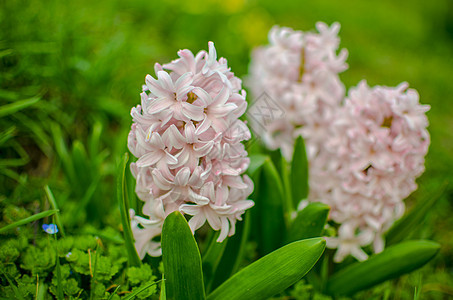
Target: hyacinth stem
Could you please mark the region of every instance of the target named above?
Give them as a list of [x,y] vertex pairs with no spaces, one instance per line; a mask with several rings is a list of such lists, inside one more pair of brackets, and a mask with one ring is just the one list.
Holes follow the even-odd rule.
[[129,208],[129,204],[127,198],[126,188],[125,183],[125,171],[127,164],[129,158],[128,153],[125,153],[122,160],[118,173],[117,184],[117,196],[120,209],[121,218],[126,249],[128,253],[128,261],[129,265],[137,267],[141,265],[141,261],[138,255],[134,245],[134,241],[131,229],[129,214],[128,215]]

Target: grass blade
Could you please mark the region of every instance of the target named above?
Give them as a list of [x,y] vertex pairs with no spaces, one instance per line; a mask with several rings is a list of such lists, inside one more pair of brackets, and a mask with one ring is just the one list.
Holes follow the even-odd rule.
[[134,245],[134,240],[131,229],[130,222],[129,211],[129,207],[127,199],[127,194],[125,188],[125,172],[128,160],[128,155],[126,152],[123,157],[122,163],[120,164],[120,168],[118,172],[117,185],[117,195],[120,211],[124,237],[125,242],[125,246],[127,250],[128,254],[128,259],[129,265],[137,267],[141,265],[141,261],[138,255]]
[[118,285],[115,289],[110,295],[108,299],[109,300],[113,299],[114,296],[118,291],[121,286],[122,285]]
[[186,220],[180,212],[176,211],[167,216],[164,222],[162,232],[162,253],[163,263],[166,282],[165,284],[166,294],[166,298],[171,299],[200,300],[205,298],[201,259],[198,247],[194,237]]
[[31,216],[15,222],[4,227],[0,228],[0,233],[2,233],[11,229],[30,223],[35,221],[52,215],[58,212],[58,210],[53,209],[55,210],[48,210]]
[[47,184],[44,188],[44,190],[51,205],[54,210],[57,210],[57,213],[55,215],[55,220],[59,230],[62,236],[65,237],[65,232],[63,226],[61,222],[60,216],[60,212],[57,205],[56,201],[53,194],[48,185]]
[[321,238],[314,238],[295,242],[285,246],[267,255],[243,269],[229,279],[208,296],[208,300],[225,299],[231,300],[242,299],[266,299],[284,290],[302,278],[315,264],[322,254],[325,248],[325,240]]
[[327,283],[327,292],[332,295],[351,295],[361,290],[366,289],[390,279],[392,279],[417,269],[424,265],[434,257],[440,249],[440,245],[431,241],[420,240],[416,241],[407,241],[390,247],[386,249],[381,253],[373,256],[363,262],[355,263],[341,270],[333,275]]
[[17,101],[13,103],[8,104],[1,106],[0,107],[0,117],[4,117],[4,116],[12,114],[18,111],[26,108],[36,103],[40,100],[40,97],[31,97],[33,98]]
[[[58,254],[59,252],[58,251],[57,234],[54,234],[56,251],[56,262],[57,282],[57,299],[59,300],[63,300],[64,298],[62,280],[60,263],[60,259]],[[60,231],[61,233],[61,229],[60,227]]]
[[154,282],[150,283],[147,285],[131,293],[126,297],[124,298],[121,299],[123,300],[127,300],[136,299],[135,297],[139,294],[143,292],[154,285],[158,284],[158,283],[163,280],[161,280]]

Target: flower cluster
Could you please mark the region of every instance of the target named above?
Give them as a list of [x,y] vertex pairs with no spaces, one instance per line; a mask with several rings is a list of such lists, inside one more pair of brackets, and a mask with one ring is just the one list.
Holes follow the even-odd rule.
[[140,217],[131,212],[133,232],[136,241],[135,245],[141,259],[147,254],[154,256],[161,255],[160,242],[155,239],[160,235],[164,219],[170,213],[176,210],[191,216],[189,224],[193,232],[207,221],[214,230],[220,230],[219,242],[234,234],[236,221],[240,219],[245,210],[253,206],[253,201],[247,199],[253,189],[253,184],[248,176],[242,175],[249,166],[249,158],[241,141],[250,139],[250,131],[244,122],[238,119],[246,111],[245,91],[241,89],[241,80],[230,71],[224,58],[218,60],[214,44],[209,42],[209,53],[202,51],[195,55],[189,50],[178,51],[179,58],[166,65],[155,64],[157,79],[147,74],[141,97],[141,104],[131,110],[133,122],[128,139],[128,147],[132,154],[138,158],[137,162],[131,164],[131,170],[136,180],[136,192],[139,198],[144,201],[143,212],[148,218]]
[[[264,92],[284,109],[284,117],[269,119],[264,113],[261,119],[256,115],[251,116],[253,128],[269,149],[280,149],[287,160],[291,159],[294,141],[299,135],[305,139],[309,163],[310,187],[309,201],[323,202],[331,206],[330,219],[340,225],[337,237],[328,238],[327,247],[338,248],[334,261],[341,261],[349,254],[363,261],[368,255],[360,248],[373,243],[375,253],[381,251],[384,246],[382,235],[404,211],[403,199],[416,189],[415,179],[424,171],[424,159],[429,145],[428,122],[425,114],[429,106],[419,104],[418,94],[404,83],[395,88],[379,87],[370,88],[364,81],[351,90],[345,100],[343,84],[339,80],[338,73],[345,70],[347,51],[343,50],[336,54],[339,44],[338,34],[339,25],[335,23],[330,28],[323,23],[317,23],[318,33],[305,33],[287,28],[273,27],[269,34],[270,45],[258,48],[253,52],[248,84],[256,98]],[[308,202],[303,200],[301,207]]]
[[312,171],[310,200],[324,202],[331,206],[331,219],[340,225],[337,238],[328,238],[328,246],[332,248],[339,247],[335,257],[335,261],[342,261],[346,255],[351,254],[361,261],[368,257],[360,248],[374,241],[374,252],[383,251],[384,244],[382,234],[404,213],[404,199],[417,188],[415,179],[424,172],[424,158],[428,150],[430,139],[427,129],[428,121],[425,113],[429,110],[429,106],[419,104],[419,94],[405,83],[393,88],[378,86],[371,88],[363,80],[358,86],[350,90],[343,106],[339,110],[333,125],[334,132],[326,142],[329,159],[318,160]]
[[267,147],[273,150],[280,148],[284,156],[289,160],[292,155],[294,141],[297,137],[302,135],[306,141],[307,151],[310,158],[316,157],[323,145],[336,109],[344,97],[345,89],[337,74],[347,69],[346,58],[348,52],[344,49],[336,55],[339,45],[338,33],[341,26],[336,22],[330,27],[320,22],[316,24],[319,33],[295,31],[289,28],[275,26],[270,30],[269,37],[270,45],[258,48],[253,51],[248,82],[255,97],[265,93],[282,107],[285,113],[283,117],[264,121],[265,115],[254,116],[256,121],[251,123],[254,130],[264,141]]

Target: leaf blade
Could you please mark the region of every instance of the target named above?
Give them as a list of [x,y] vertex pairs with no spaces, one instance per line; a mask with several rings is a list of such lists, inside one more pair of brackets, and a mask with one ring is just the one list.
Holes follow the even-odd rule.
[[291,172],[290,176],[292,193],[294,207],[298,207],[300,201],[307,198],[309,189],[308,182],[309,177],[308,172],[308,163],[305,146],[303,138],[300,136],[296,139],[295,143],[292,161],[291,164]]
[[3,117],[14,113],[18,111],[26,108],[36,103],[40,100],[40,97],[31,97],[33,98],[18,101],[8,104],[1,106],[0,107],[0,117]]
[[164,222],[162,230],[162,254],[165,277],[165,291],[167,299],[182,299],[193,300],[205,299],[205,295],[203,279],[202,266],[200,253],[197,244],[188,224],[184,217],[179,211],[175,211],[167,216]]
[[225,299],[233,300],[238,299],[266,299],[282,291],[302,278],[315,264],[322,254],[325,248],[325,241],[322,237],[295,242],[285,246],[267,255],[243,269],[229,279],[208,296],[208,300]]
[[330,208],[328,205],[319,202],[315,202],[309,204],[302,210],[298,212],[297,216],[292,223],[287,235],[287,243],[299,240],[321,236],[323,230],[329,214]]
[[371,257],[366,261],[353,264],[341,270],[333,275],[327,283],[327,292],[332,295],[351,295],[356,292],[373,286],[390,279],[395,278],[403,274],[408,273],[424,265],[436,255],[441,246],[433,241],[419,240],[417,241],[408,241],[390,247],[378,254]]

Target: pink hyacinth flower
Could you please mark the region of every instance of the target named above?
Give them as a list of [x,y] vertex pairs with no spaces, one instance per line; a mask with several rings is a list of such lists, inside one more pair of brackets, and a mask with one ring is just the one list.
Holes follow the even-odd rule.
[[142,259],[147,254],[154,256],[161,255],[159,238],[165,217],[170,213],[177,210],[190,216],[189,225],[193,232],[207,222],[215,230],[220,230],[219,242],[234,234],[236,223],[247,209],[254,205],[253,201],[247,199],[253,190],[253,182],[244,174],[249,164],[246,150],[241,142],[250,139],[250,132],[246,124],[238,118],[246,111],[245,91],[241,89],[241,81],[230,71],[224,58],[217,59],[217,54],[213,43],[209,41],[209,52],[201,51],[195,56],[188,50],[179,51],[179,58],[162,66],[156,63],[155,70],[157,78],[147,75],[141,98],[141,104],[131,110],[133,121],[128,140],[128,147],[132,154],[138,158],[137,162],[131,164],[131,170],[136,180],[136,191],[139,198],[145,202],[142,213],[146,218],[131,213],[133,234],[137,251]]

